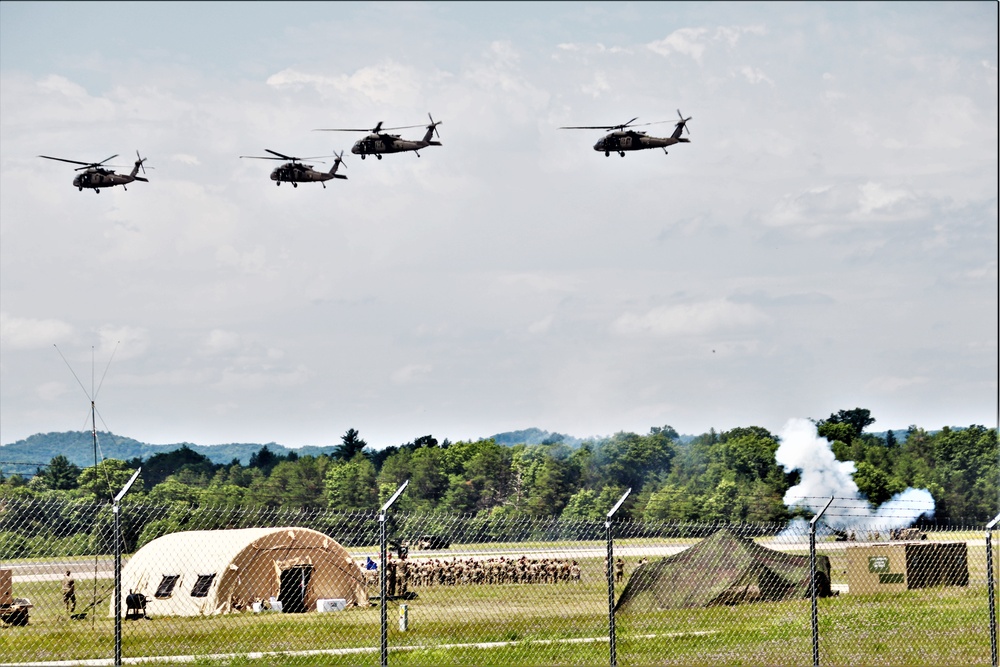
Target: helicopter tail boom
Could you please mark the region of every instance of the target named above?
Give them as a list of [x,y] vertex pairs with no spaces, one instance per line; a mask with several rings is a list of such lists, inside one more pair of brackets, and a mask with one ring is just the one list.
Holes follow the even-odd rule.
[[348,177],[342,174],[338,174],[337,172],[339,168],[343,163],[343,150],[338,156],[337,154],[333,165],[329,173],[332,178],[339,179],[347,179]]

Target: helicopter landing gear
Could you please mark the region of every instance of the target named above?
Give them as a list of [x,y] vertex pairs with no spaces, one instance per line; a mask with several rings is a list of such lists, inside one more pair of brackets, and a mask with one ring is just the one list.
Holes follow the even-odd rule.
[[276,181],[276,186],[280,187],[280,181]]
[[100,193],[100,189],[99,188],[95,188],[95,194],[99,194]]
[[625,157],[625,152],[621,151],[619,151],[619,155],[622,157]]
[[326,189],[325,183],[321,181],[321,186],[322,184],[323,189]]
[[376,154],[376,158],[379,160],[383,159],[382,158],[382,155],[380,154]]
[[610,152],[609,151],[605,151],[605,156],[608,157],[610,156]]
[[295,182],[292,183],[293,187],[293,188],[297,188],[297,183]]
[[82,192],[83,188],[82,186],[78,186],[78,190]]

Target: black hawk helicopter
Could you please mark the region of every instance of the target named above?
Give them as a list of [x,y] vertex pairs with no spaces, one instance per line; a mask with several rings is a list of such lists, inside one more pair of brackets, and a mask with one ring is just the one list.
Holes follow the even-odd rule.
[[125,185],[134,181],[148,182],[148,179],[137,175],[141,168],[145,175],[144,163],[146,159],[141,157],[137,151],[137,158],[130,175],[118,174],[104,164],[119,155],[116,154],[98,163],[89,163],[61,158],[41,155],[37,157],[82,165],[75,170],[82,172],[73,179],[73,185],[81,191],[85,188],[94,189],[95,193],[99,193],[101,187],[112,187],[119,184],[127,191]]
[[[429,112],[430,124],[425,126],[417,125],[383,128],[381,120],[373,129],[318,129],[313,131],[369,132],[368,136],[355,142],[351,149],[353,154],[359,154],[363,160],[370,154],[374,154],[378,160],[382,160],[382,154],[412,151],[419,157],[419,150],[429,146],[439,146],[443,144],[432,139],[435,134],[440,138],[436,128],[442,121],[435,122]],[[382,130],[410,129],[417,127],[426,127],[426,132],[422,140],[406,140],[397,135],[387,133]]]
[[[289,161],[275,168],[270,175],[271,180],[275,181],[278,187],[283,182],[291,182],[294,188],[301,182],[320,182],[325,190],[325,181],[333,179],[347,179],[346,175],[336,173],[343,162],[342,158],[343,152],[329,156],[297,157],[285,155],[269,149],[264,150],[275,156],[239,156],[243,158],[274,160],[284,160]],[[333,166],[329,172],[313,170],[312,165],[302,164],[302,160],[322,158],[320,157],[336,157]]]
[[611,152],[618,152],[621,157],[625,157],[625,152],[645,149],[660,148],[667,154],[666,147],[679,143],[687,143],[691,140],[681,137],[682,132],[689,131],[686,126],[691,117],[685,118],[678,109],[679,121],[675,123],[675,130],[670,137],[655,137],[647,135],[646,132],[633,130],[628,128],[672,122],[673,121],[662,121],[633,125],[637,117],[621,125],[607,126],[567,126],[558,129],[590,129],[613,130],[594,145],[594,151],[604,152],[606,157],[610,156]]

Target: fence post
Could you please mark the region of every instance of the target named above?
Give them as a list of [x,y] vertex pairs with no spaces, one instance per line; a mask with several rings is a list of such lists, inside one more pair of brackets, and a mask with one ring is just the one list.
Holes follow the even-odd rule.
[[387,582],[386,578],[387,560],[387,540],[386,527],[387,511],[394,503],[401,494],[408,484],[409,480],[406,480],[380,509],[379,523],[380,564],[379,568],[380,590],[380,665],[384,667],[388,666],[388,648],[387,593]]
[[616,642],[615,620],[614,609],[615,604],[613,566],[613,543],[612,518],[629,495],[633,489],[629,488],[608,513],[605,524],[606,530],[607,561],[606,572],[608,587],[609,637],[610,667],[617,667]]
[[811,601],[812,650],[813,654],[813,663],[814,667],[819,667],[819,647],[818,612],[816,578],[815,527],[817,522],[829,507],[834,499],[832,496],[823,509],[810,520],[809,536],[810,544]]
[[[114,627],[114,663],[116,667],[122,665],[121,636],[122,631],[121,620],[121,548],[120,525],[120,500],[128,491],[140,473],[142,468],[138,468],[113,500],[113,516],[114,522],[113,526],[114,556],[114,602],[115,606]],[[96,616],[96,608],[93,610]]]
[[991,663],[992,667],[998,667],[997,626],[995,604],[995,585],[993,568],[992,549],[991,543],[992,533],[994,528],[1000,520],[1000,515],[997,515],[992,521],[987,524],[985,537],[986,543],[987,571],[989,614],[990,637],[991,643]]

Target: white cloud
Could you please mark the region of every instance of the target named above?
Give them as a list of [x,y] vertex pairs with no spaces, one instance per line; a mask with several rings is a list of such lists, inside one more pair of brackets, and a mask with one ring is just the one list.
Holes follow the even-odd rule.
[[239,350],[242,346],[242,337],[236,332],[218,329],[213,329],[207,335],[201,346],[201,350],[206,354],[210,355],[223,354]]
[[925,385],[929,382],[929,378],[925,376],[911,376],[907,377],[885,376],[880,376],[870,379],[866,384],[867,389],[880,393],[891,394],[900,390],[916,386]]
[[402,367],[393,372],[391,376],[391,380],[394,384],[401,385],[410,384],[431,373],[433,367],[429,364],[411,364]]
[[739,69],[739,73],[751,84],[766,83],[772,86],[775,84],[764,72],[757,68],[750,66],[744,66]]
[[100,341],[98,355],[105,358],[110,358],[114,354],[116,359],[126,359],[138,357],[144,354],[150,345],[148,330],[140,327],[104,325],[98,332]]
[[718,26],[713,32],[707,28],[679,28],[663,39],[646,44],[648,49],[660,55],[667,56],[676,53],[690,57],[700,63],[704,54],[709,45],[713,43],[723,43],[730,48],[736,47],[742,35],[747,34],[762,35],[767,32],[763,25],[752,25],[750,26]]
[[662,40],[652,42],[647,45],[648,48],[659,55],[668,56],[674,53],[688,56],[699,62],[706,48],[705,37],[708,33],[708,28],[682,28],[675,31]]
[[769,318],[761,311],[751,304],[737,303],[722,299],[718,299],[698,303],[656,307],[640,314],[624,314],[613,323],[613,331],[625,335],[644,334],[657,336],[696,335],[703,335],[755,329],[769,322]]
[[74,330],[72,326],[60,320],[54,319],[48,319],[40,320],[13,316],[6,312],[0,312],[0,339],[3,345],[15,349],[33,349],[50,346],[54,344],[68,340],[72,335]]

